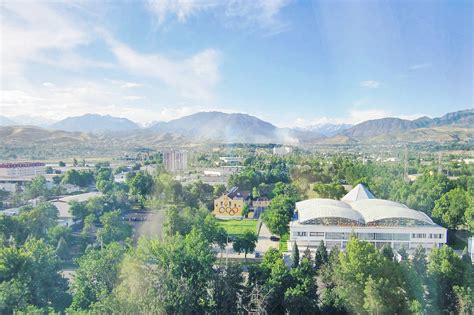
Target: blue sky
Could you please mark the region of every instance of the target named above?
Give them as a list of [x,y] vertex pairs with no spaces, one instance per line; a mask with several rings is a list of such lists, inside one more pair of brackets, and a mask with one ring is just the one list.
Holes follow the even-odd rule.
[[274,0],[248,1],[244,0],[218,1],[164,0],[160,1],[120,1],[105,3],[83,1],[76,3],[2,1],[1,7],[1,100],[0,114],[7,116],[26,115],[56,119],[88,113],[107,114],[124,117],[143,123],[160,120],[167,120],[205,110],[248,113],[281,126],[302,126],[319,123],[354,123],[369,119],[391,116],[415,118],[421,115],[439,116],[447,112],[473,107],[473,1],[309,1]]

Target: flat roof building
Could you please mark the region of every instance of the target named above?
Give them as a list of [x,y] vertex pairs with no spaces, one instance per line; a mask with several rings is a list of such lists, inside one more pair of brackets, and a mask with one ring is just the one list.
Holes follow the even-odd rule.
[[10,178],[14,179],[17,178],[34,177],[40,175],[45,175],[45,163],[37,162],[7,162],[5,163],[0,163],[0,178]]
[[308,248],[315,251],[322,239],[328,249],[337,246],[344,251],[351,234],[355,234],[360,239],[370,242],[377,248],[381,248],[386,244],[391,246],[395,251],[403,247],[410,253],[420,245],[428,251],[435,247],[439,247],[446,243],[447,237],[447,229],[435,224],[427,214],[414,210],[401,203],[376,198],[367,188],[359,184],[340,200],[324,199],[313,199],[297,202],[294,217],[290,224],[289,250],[294,242],[301,248]]

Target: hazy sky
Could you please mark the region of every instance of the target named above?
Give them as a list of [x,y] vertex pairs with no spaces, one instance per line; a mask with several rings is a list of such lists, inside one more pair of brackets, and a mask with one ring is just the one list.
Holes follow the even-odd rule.
[[56,119],[87,113],[96,113],[124,117],[140,122],[171,119],[203,110],[216,110],[248,113],[281,126],[304,125],[321,122],[356,122],[388,115],[411,118],[423,115],[438,116],[450,111],[473,107],[473,1],[338,1],[238,0],[222,1],[206,0],[144,1],[73,2],[65,3],[2,0],[1,5],[1,101],[0,114],[5,116],[26,115]]

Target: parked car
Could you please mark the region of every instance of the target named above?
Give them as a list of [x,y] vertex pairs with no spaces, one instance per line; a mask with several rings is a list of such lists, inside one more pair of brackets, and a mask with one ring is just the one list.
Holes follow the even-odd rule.
[[281,239],[279,237],[275,236],[271,236],[270,239],[272,241],[278,241]]

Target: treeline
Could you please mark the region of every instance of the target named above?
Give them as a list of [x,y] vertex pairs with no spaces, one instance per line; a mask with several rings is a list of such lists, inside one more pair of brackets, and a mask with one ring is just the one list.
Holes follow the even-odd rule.
[[472,262],[466,253],[460,258],[451,248],[444,246],[433,250],[427,258],[421,247],[410,260],[403,250],[399,251],[400,263],[388,246],[379,251],[370,243],[351,238],[344,253],[336,247],[328,252],[322,243],[315,255],[308,250],[301,253],[297,249],[290,260],[284,259],[278,250],[269,249],[260,264],[245,263],[241,264],[226,263],[225,259],[218,260],[213,247],[223,241],[212,217],[203,214],[198,219],[185,215],[177,220],[168,215],[164,239],[141,239],[136,247],[127,242],[112,242],[100,248],[89,248],[78,261],[79,266],[70,289],[59,273],[59,262],[53,247],[42,240],[28,239],[22,247],[4,246],[0,249],[0,309],[3,315],[18,311],[36,313],[65,311],[69,314],[301,314],[441,314],[447,313],[470,314],[474,306]]

